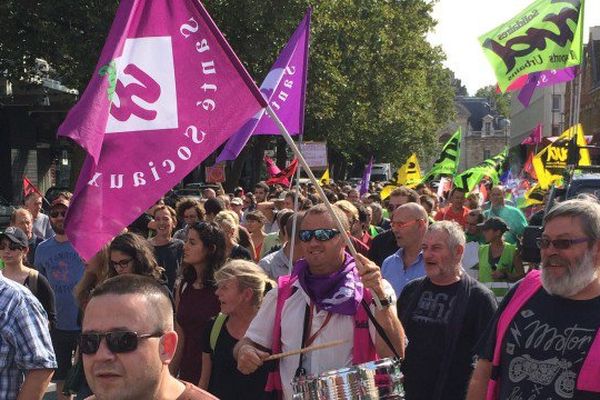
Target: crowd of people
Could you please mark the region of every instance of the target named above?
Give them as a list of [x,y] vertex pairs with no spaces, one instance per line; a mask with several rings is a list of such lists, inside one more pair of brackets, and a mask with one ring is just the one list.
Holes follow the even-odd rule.
[[[290,190],[260,182],[249,193],[238,187],[232,194],[207,188],[201,201],[185,198],[172,205],[160,200],[89,260],[81,260],[66,234],[64,224],[72,195],[63,191],[50,205],[46,215],[42,210],[42,198],[34,191],[13,214],[9,226],[0,236],[0,258],[4,266],[0,278],[0,353],[0,399],[42,399],[50,381],[55,381],[58,399],[236,399],[293,398],[292,380],[386,357],[400,358],[405,398],[409,400],[498,399],[600,399],[600,202],[589,196],[551,205],[545,215],[535,214],[536,221],[543,221],[540,264],[522,261],[522,239],[526,226],[537,224],[511,203],[503,186],[490,187],[489,201],[457,187],[440,195],[422,183],[415,188],[398,187],[382,200],[379,185],[363,195],[350,185],[329,183],[321,187],[334,212],[327,208],[311,183]],[[333,342],[338,345],[267,361],[270,355]]]

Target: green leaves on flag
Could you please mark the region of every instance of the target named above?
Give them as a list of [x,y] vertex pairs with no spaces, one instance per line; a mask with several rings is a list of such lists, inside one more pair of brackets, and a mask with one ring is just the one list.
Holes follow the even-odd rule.
[[498,80],[498,85],[503,92],[514,80],[523,75],[544,70],[561,69],[581,64],[582,59],[584,0],[537,0],[512,19],[481,36],[479,40]]
[[486,177],[489,177],[496,186],[499,182],[499,178],[504,169],[509,151],[506,148],[505,150],[491,158],[483,161],[483,162],[465,171],[456,177],[454,179],[454,185],[465,189],[469,192]]
[[431,169],[423,179],[423,181],[428,181],[442,175],[455,175],[457,170],[460,156],[460,146],[462,138],[462,133],[460,126],[443,147],[439,157],[434,163]]

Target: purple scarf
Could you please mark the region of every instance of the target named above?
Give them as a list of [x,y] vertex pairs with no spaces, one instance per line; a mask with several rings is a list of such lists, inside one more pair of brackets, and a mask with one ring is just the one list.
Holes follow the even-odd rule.
[[300,285],[319,309],[334,313],[346,315],[354,315],[363,297],[363,286],[355,266],[355,260],[346,252],[342,267],[337,271],[330,275],[324,276],[317,276],[310,273],[308,263],[303,259],[298,260],[295,264],[294,269],[294,274],[297,274]]

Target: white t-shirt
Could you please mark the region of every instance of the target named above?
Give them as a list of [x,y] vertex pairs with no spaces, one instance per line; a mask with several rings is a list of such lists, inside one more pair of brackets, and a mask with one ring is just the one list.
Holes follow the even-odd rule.
[[[306,353],[303,360],[303,366],[307,373],[315,375],[327,371],[352,366],[352,358],[354,323],[354,316],[333,314],[329,322],[315,339],[312,345],[317,345],[336,340],[346,340],[346,342],[337,346]],[[284,352],[301,348],[304,316],[306,305],[310,303],[310,299],[301,287],[298,280],[292,285],[299,288],[286,301],[282,309],[281,332],[282,351]],[[267,293],[261,307],[249,327],[245,336],[254,342],[266,348],[272,348],[272,335],[278,292],[275,288]],[[286,357],[280,360],[280,372],[285,399],[291,399],[293,394],[291,384],[299,364],[299,355]],[[324,311],[319,311],[313,317],[310,335],[314,334],[322,325],[328,313]],[[396,297],[393,289],[389,283],[384,280],[384,289],[387,296],[392,296],[393,303],[392,310],[396,313],[395,301]],[[374,344],[377,333],[374,325],[369,321],[370,336]],[[375,306],[371,304],[371,310],[375,313]]]

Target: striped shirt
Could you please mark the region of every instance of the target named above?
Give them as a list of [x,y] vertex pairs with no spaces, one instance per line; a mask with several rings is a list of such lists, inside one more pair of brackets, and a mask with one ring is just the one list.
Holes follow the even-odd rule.
[[55,369],[57,364],[49,333],[47,315],[39,302],[27,288],[17,283],[4,278],[0,272],[0,399],[7,400],[16,399],[27,371],[34,369]]

